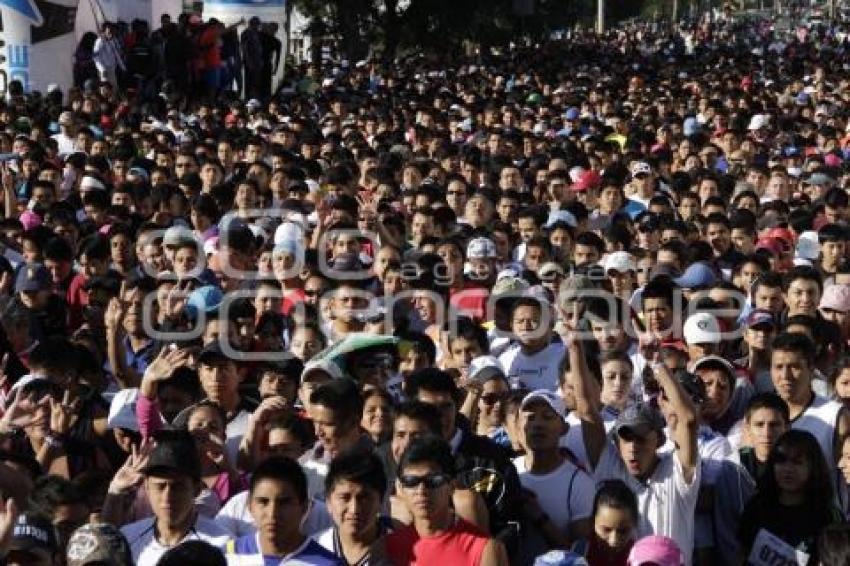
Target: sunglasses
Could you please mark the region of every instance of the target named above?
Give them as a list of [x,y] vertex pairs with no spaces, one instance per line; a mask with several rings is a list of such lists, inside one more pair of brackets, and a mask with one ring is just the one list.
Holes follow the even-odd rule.
[[399,481],[402,486],[407,489],[414,489],[424,483],[425,487],[430,490],[437,489],[447,484],[450,480],[449,476],[439,473],[438,473],[421,476],[411,475],[402,475],[399,477]]
[[321,290],[305,289],[303,293],[307,296],[317,296],[321,294],[322,292]]
[[487,405],[493,406],[497,403],[506,401],[508,397],[508,393],[495,393],[491,394],[486,394],[481,396],[481,400]]

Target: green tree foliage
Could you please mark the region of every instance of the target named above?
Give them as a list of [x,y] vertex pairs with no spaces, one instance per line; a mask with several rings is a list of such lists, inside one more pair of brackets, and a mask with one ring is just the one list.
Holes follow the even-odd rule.
[[[292,0],[294,4],[311,18],[319,29],[338,38],[342,50],[349,59],[356,60],[378,51],[390,56],[402,51],[447,55],[457,52],[465,45],[475,44],[486,48],[505,45],[511,41],[534,41],[546,37],[553,32],[581,23],[588,24],[592,22],[596,12],[596,0],[532,0],[533,15],[518,15],[517,7],[525,2],[514,0]],[[647,0],[606,0],[607,10],[606,18],[609,23],[638,15]]]

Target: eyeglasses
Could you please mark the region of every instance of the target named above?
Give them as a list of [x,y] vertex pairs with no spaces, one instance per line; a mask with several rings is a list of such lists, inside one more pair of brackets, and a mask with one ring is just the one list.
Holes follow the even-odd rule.
[[317,289],[305,289],[303,293],[307,296],[317,296],[321,294],[323,290]]
[[506,401],[508,397],[507,391],[502,393],[495,393],[485,394],[481,396],[481,400],[487,405],[491,406],[497,403]]
[[425,487],[430,490],[437,489],[447,484],[450,480],[449,476],[444,474],[436,473],[422,476],[410,475],[402,475],[399,477],[399,481],[402,486],[407,489],[414,489],[424,483]]
[[458,196],[460,196],[465,194],[465,192],[461,191],[449,191],[448,190],[447,195]]

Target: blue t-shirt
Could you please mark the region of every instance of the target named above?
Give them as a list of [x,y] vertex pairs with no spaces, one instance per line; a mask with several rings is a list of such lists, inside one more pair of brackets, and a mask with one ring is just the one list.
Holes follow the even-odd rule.
[[258,534],[254,533],[230,541],[226,546],[228,565],[235,565],[240,564],[261,566],[343,566],[342,562],[332,553],[324,548],[312,539],[306,539],[302,545],[292,553],[285,557],[269,556],[261,555]]

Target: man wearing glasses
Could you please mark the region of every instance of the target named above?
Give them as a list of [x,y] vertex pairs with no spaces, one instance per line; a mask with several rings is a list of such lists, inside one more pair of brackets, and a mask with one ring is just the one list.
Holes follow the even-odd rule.
[[484,564],[498,566],[509,564],[507,554],[502,543],[489,537],[464,519],[457,517],[452,509],[452,495],[455,488],[455,471],[454,460],[449,445],[444,441],[433,436],[414,440],[403,454],[399,463],[396,491],[410,510],[414,523],[388,534],[386,542],[387,555],[393,557],[398,563],[461,564]]

